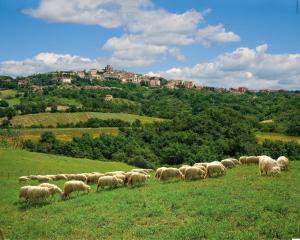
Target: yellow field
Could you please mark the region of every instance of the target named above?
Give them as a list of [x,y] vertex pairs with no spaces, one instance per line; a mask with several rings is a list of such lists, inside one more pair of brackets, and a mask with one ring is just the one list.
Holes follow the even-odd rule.
[[283,141],[296,141],[299,145],[300,143],[300,137],[289,136],[287,135],[275,133],[256,133],[256,137],[259,142],[261,142],[265,140],[269,140],[276,141],[276,140]]
[[91,118],[96,118],[104,120],[111,119],[118,119],[129,122],[134,122],[137,118],[143,123],[152,123],[156,121],[163,121],[163,119],[151,117],[137,115],[124,113],[111,113],[89,112],[78,112],[74,113],[43,113],[23,115],[16,116],[11,120],[11,124],[14,126],[31,127],[29,126],[35,125],[39,126],[40,125],[47,127],[47,126],[51,126],[55,127],[59,123],[65,124],[70,123],[77,123],[81,121],[84,122]]
[[72,137],[77,137],[81,136],[85,133],[89,133],[93,138],[99,137],[97,136],[106,134],[111,135],[117,135],[118,133],[118,128],[41,128],[37,129],[23,129],[19,130],[20,134],[20,138],[23,140],[31,140],[34,142],[38,142],[40,138],[40,136],[43,132],[50,131],[54,133],[57,139],[57,140],[64,141],[70,141],[74,138]]
[[11,98],[15,97],[15,96],[17,92],[14,90],[0,90],[0,98],[6,99],[7,98]]

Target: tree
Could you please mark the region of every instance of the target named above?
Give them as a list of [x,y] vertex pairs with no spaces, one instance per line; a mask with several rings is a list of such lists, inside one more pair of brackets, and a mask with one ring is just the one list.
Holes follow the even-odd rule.
[[40,141],[38,142],[42,143],[46,143],[53,144],[57,141],[55,136],[53,132],[47,131],[48,132],[44,132],[41,134]]

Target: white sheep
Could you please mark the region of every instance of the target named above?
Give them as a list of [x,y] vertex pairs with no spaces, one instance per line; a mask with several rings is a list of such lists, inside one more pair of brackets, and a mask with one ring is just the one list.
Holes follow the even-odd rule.
[[102,189],[104,189],[106,187],[112,188],[116,187],[119,183],[124,182],[120,179],[119,179],[115,176],[102,176],[104,177],[100,177],[98,181],[97,188],[97,192],[99,188]]
[[186,170],[192,166],[186,165],[182,165],[179,169],[180,172],[184,175],[185,175]]
[[98,179],[103,176],[105,175],[101,173],[92,173],[94,174],[90,174],[87,178],[87,184],[96,184],[98,183]]
[[19,177],[18,181],[19,179],[19,183],[26,182],[30,180],[30,177],[26,176],[23,176]]
[[134,185],[138,184],[142,184],[146,182],[146,179],[150,177],[151,176],[140,173],[135,173],[131,175],[130,176],[128,181],[128,185],[134,186]]
[[225,160],[221,160],[221,163],[227,168],[231,168],[235,167],[235,166],[234,162],[230,159],[223,159]]
[[239,159],[239,161],[243,164],[247,164],[247,156],[241,156]]
[[195,167],[190,167],[186,169],[184,177],[185,177],[185,180],[192,180],[201,179],[205,178],[206,174],[206,171],[201,168],[206,168],[203,166],[193,166]]
[[168,168],[166,167],[161,167],[156,170],[155,178],[158,178],[159,179],[163,170]]
[[19,199],[20,199],[24,198],[27,202],[28,198],[28,194],[27,193],[29,188],[33,187],[31,186],[24,186],[20,188],[19,193]]
[[284,156],[280,156],[280,158],[279,156],[277,160],[276,160],[279,166],[281,171],[287,171],[288,169],[289,162],[288,158]]
[[215,175],[216,174],[217,176],[222,175],[226,174],[225,173],[225,168],[221,163],[215,162],[211,162],[213,163],[208,164],[207,169],[207,176],[211,177]]
[[57,186],[53,184],[45,183],[43,183],[38,186],[45,187],[49,188],[49,189],[53,198],[54,194],[55,196],[55,193],[59,194],[61,197],[63,194],[63,193],[61,189]]
[[87,185],[83,182],[79,180],[73,180],[65,182],[64,187],[64,191],[62,197],[64,199],[66,198],[71,194],[69,193],[82,191],[89,193],[91,189],[90,186]]
[[[272,175],[280,173],[280,169],[278,164],[275,160],[268,156],[260,156],[259,159],[259,167],[260,175],[263,175],[265,173],[267,176],[269,172]],[[278,170],[279,168],[279,172]]]
[[159,180],[164,181],[166,181],[172,178],[183,179],[184,179],[184,178],[183,174],[178,170],[180,169],[174,168],[165,168],[167,169],[163,169],[160,175]]
[[68,179],[65,174],[57,174],[59,175],[55,175],[55,180],[68,180]]
[[38,175],[37,178],[38,182],[42,183],[47,182],[53,181],[54,180],[50,177],[41,175]]
[[51,196],[51,192],[49,188],[47,187],[35,186],[31,186],[31,187],[27,189],[27,198],[29,202],[37,201],[41,200],[45,200]]

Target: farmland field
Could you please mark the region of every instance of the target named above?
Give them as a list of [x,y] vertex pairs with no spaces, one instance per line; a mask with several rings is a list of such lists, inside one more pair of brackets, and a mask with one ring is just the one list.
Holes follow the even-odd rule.
[[286,141],[284,142],[291,141],[296,141],[299,145],[300,143],[300,137],[290,136],[282,134],[276,133],[258,133],[257,132],[256,137],[259,142],[265,141],[264,140],[281,141]]
[[3,98],[3,99],[12,98],[16,96],[17,91],[8,89],[9,90],[0,90],[0,99]]
[[[291,162],[289,171],[283,173],[277,177],[262,177],[258,175],[258,165],[242,166],[227,171],[226,176],[190,182],[178,181],[163,184],[152,178],[143,186],[134,188],[120,187],[116,189],[95,193],[95,185],[89,195],[81,193],[72,195],[71,199],[62,202],[58,197],[48,202],[31,205],[18,202],[18,190],[20,186],[17,181],[18,176],[24,174],[51,174],[65,172],[105,171],[118,170],[127,170],[132,167],[119,163],[103,162],[26,152],[21,150],[14,150],[0,149],[0,184],[1,188],[0,197],[0,227],[5,238],[10,239],[176,239],[283,239],[300,238],[300,210],[299,205],[300,199],[299,180],[300,162]],[[62,181],[56,183],[62,188]],[[29,184],[38,184],[33,181]]]
[[49,131],[53,132],[55,135],[57,140],[64,141],[70,141],[74,138],[72,137],[77,137],[81,136],[85,133],[89,134],[94,138],[104,134],[115,135],[119,134],[118,133],[118,128],[113,128],[105,127],[101,128],[49,128],[27,129],[23,129],[17,130],[20,132],[20,136],[23,140],[27,140],[29,139],[33,141],[34,142],[38,142],[39,138],[40,140],[40,135],[44,132]]
[[12,126],[18,126],[29,127],[33,125],[53,126],[55,126],[59,123],[67,124],[68,123],[76,123],[82,121],[84,122],[91,118],[96,118],[105,120],[106,119],[120,119],[128,122],[132,122],[138,119],[143,123],[151,123],[155,121],[162,121],[162,119],[153,117],[141,116],[132,114],[120,113],[111,113],[89,112],[78,112],[74,113],[43,113],[23,115],[15,116],[11,121]]

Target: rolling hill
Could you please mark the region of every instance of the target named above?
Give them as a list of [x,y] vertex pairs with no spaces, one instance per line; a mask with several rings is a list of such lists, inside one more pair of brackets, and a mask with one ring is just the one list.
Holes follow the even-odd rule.
[[[242,166],[227,171],[225,176],[196,181],[176,181],[163,184],[152,177],[144,186],[132,188],[124,187],[96,192],[94,185],[90,194],[74,194],[69,200],[61,201],[57,196],[49,202],[30,205],[18,202],[18,190],[20,186],[17,180],[18,176],[29,173],[47,173],[125,170],[132,168],[122,163],[105,162],[71,158],[14,150],[0,149],[0,187],[4,190],[0,192],[0,228],[5,238],[10,239],[289,239],[300,236],[299,203],[300,199],[299,182],[300,162],[291,162],[289,171],[283,173],[277,177],[262,177],[258,175],[258,165]],[[64,182],[60,181],[55,183],[62,187]],[[33,181],[29,184],[38,184]]]
[[11,121],[11,125],[16,126],[29,127],[33,125],[51,126],[55,126],[59,123],[65,124],[70,123],[76,123],[81,121],[84,122],[91,118],[96,118],[104,120],[107,119],[118,119],[129,122],[134,122],[137,118],[143,123],[152,123],[156,121],[162,121],[163,119],[152,117],[143,116],[131,114],[123,113],[111,113],[89,112],[77,112],[75,113],[41,113],[35,114],[21,115],[15,116]]

